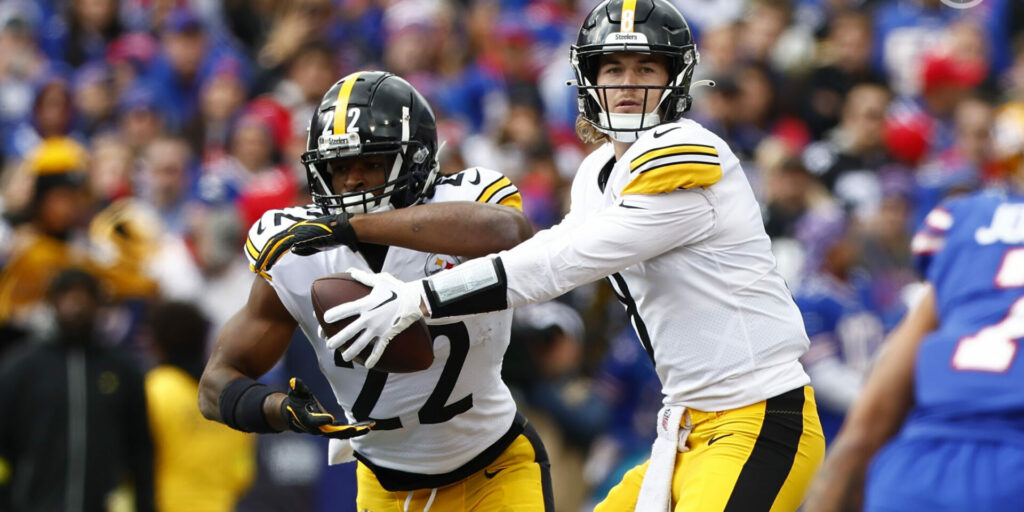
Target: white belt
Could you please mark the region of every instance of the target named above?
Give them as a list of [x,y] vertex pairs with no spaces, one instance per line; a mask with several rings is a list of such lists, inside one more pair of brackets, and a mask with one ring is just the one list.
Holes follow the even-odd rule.
[[[688,413],[685,407],[677,406],[665,406],[658,412],[657,427],[657,437],[653,445],[650,459],[638,497],[635,512],[660,512],[671,511],[671,491],[677,453],[687,452],[686,440],[693,427]],[[685,419],[684,425],[679,425]]]

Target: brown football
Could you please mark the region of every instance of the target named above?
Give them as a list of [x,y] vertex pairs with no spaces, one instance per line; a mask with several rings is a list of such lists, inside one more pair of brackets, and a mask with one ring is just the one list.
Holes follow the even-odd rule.
[[[424,321],[420,319],[394,337],[375,366],[375,370],[393,373],[406,373],[424,370],[433,363],[432,338]],[[364,297],[370,292],[370,288],[353,279],[346,272],[322,277],[314,281],[311,287],[311,299],[317,320],[328,337],[335,334],[354,320],[355,316],[329,324],[324,321],[324,313],[332,307]],[[367,347],[353,360],[362,365],[371,352],[371,347]],[[336,351],[335,360],[342,365],[341,353],[344,346]]]

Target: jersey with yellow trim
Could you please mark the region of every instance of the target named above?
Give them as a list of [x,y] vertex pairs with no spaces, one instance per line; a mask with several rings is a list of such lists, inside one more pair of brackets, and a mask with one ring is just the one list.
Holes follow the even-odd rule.
[[737,158],[724,141],[694,121],[685,119],[648,129],[617,161],[611,143],[598,148],[583,161],[572,185],[571,210],[562,223],[501,254],[507,278],[509,306],[548,299],[588,282],[607,276],[623,304],[661,380],[666,403],[712,412],[750,405],[807,384],[809,379],[798,360],[809,345],[800,313],[776,267],[756,200]]
[[[286,252],[266,275],[278,297],[298,323],[315,350],[320,367],[350,421],[377,420],[375,431],[351,441],[357,454],[374,466],[417,474],[436,475],[454,472],[495,443],[512,426],[516,408],[510,393],[500,377],[501,360],[510,340],[511,310],[429,325],[434,341],[434,362],[427,370],[406,374],[388,374],[343,361],[339,351],[330,351],[318,336],[318,324],[311,306],[310,287],[315,278],[346,271],[350,266],[373,272],[363,256],[343,246],[304,257]],[[424,202],[475,201],[506,205],[520,209],[521,199],[515,186],[497,171],[473,168],[439,179],[432,197]],[[443,254],[430,254],[399,247],[390,247],[381,268],[404,282],[419,279],[459,264],[462,258]],[[269,238],[299,221],[323,215],[319,207],[311,206],[268,211],[250,229],[245,252],[251,263]]]

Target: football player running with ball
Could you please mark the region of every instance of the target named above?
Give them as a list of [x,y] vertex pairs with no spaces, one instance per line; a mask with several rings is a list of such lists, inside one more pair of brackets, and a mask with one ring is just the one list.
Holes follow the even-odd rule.
[[[681,13],[667,0],[604,0],[588,16],[570,53],[578,84],[581,137],[595,131],[610,139],[583,161],[572,185],[570,211],[560,224],[497,256],[477,259],[422,280],[399,284],[387,275],[359,276],[374,289],[367,298],[334,307],[324,315],[328,322],[359,315],[327,342],[335,348],[355,338],[342,355],[349,359],[371,344],[384,343],[421,316],[440,318],[495,311],[549,299],[595,279],[607,277],[622,301],[663,385],[664,405],[657,419],[658,434],[650,460],[628,472],[595,511],[795,511],[824,455],[824,442],[809,379],[798,360],[809,345],[800,314],[776,266],[754,196],[737,159],[723,140],[682,114],[690,107],[689,85],[698,57],[691,33]],[[373,310],[394,292],[400,299]]]
[[[200,384],[200,407],[206,417],[243,431],[266,433],[289,429],[331,438],[329,457],[331,464],[358,458],[356,508],[376,512],[431,511],[552,510],[547,454],[534,431],[517,412],[509,390],[500,379],[500,364],[510,338],[511,311],[431,323],[435,361],[426,371],[390,375],[357,363],[324,343],[311,302],[310,287],[316,278],[350,269],[354,274],[384,272],[406,280],[418,279],[459,263],[462,259],[490,254],[514,246],[532,231],[521,211],[521,196],[509,180],[497,172],[475,167],[450,176],[438,176],[435,118],[423,97],[404,80],[387,72],[357,72],[340,80],[327,92],[311,120],[307,152],[302,156],[315,205],[266,212],[250,230],[245,249],[257,277],[246,305],[223,327]],[[285,351],[297,325],[312,343],[321,369],[350,420],[347,425],[327,413],[300,380],[292,379],[289,393],[276,392],[254,380],[270,369]]]

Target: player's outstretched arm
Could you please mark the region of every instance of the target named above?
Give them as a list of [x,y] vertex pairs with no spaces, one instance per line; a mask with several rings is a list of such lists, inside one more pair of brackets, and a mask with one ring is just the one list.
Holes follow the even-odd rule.
[[[280,432],[288,427],[281,413],[281,404],[285,397],[285,393],[273,393],[263,401],[263,425],[260,418],[247,417],[237,405],[229,411],[231,418],[224,418],[225,405],[222,400],[227,399],[236,402],[245,402],[245,393],[258,393],[256,383],[240,384],[258,378],[269,370],[280,358],[287,348],[297,324],[285,308],[270,285],[264,279],[256,278],[253,283],[247,303],[228,322],[221,331],[201,379],[199,389],[199,407],[205,417],[242,430],[267,429]],[[240,389],[244,385],[249,385],[248,389]],[[231,387],[231,394],[226,392]]]
[[913,404],[913,371],[916,354],[922,338],[938,326],[935,310],[934,289],[930,284],[921,298],[887,339],[882,352],[861,393],[851,408],[822,468],[812,485],[804,508],[805,512],[832,512],[861,510],[864,479],[867,466],[874,455],[899,429]]
[[439,253],[472,258],[487,255],[511,248],[531,237],[534,231],[528,220],[522,212],[514,208],[500,205],[468,201],[453,201],[426,204],[383,212],[355,216],[350,219],[351,226],[361,242],[398,246],[428,253]]

